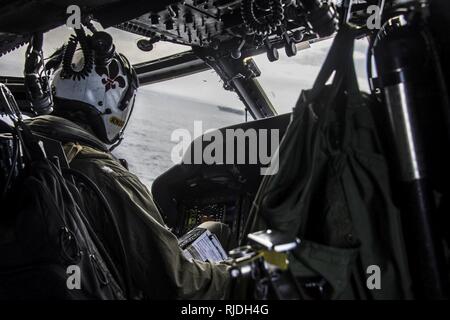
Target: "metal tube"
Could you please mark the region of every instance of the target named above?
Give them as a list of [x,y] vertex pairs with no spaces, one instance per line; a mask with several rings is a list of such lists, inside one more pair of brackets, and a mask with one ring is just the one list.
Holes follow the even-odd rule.
[[401,189],[401,205],[406,244],[408,252],[415,294],[417,298],[440,299],[446,297],[446,286],[447,280],[443,273],[444,257],[439,237],[436,232],[435,223],[436,207],[428,171],[429,163],[425,133],[430,128],[424,128],[421,117],[430,100],[430,86],[433,81],[433,74],[424,62],[428,56],[426,45],[418,26],[404,15],[399,15],[388,20],[379,33],[374,45],[374,55],[388,116],[393,159],[395,160]]

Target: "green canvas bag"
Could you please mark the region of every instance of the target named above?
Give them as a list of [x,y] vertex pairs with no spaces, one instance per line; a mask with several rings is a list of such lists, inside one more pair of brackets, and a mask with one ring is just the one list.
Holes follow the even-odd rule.
[[[337,35],[312,90],[303,93],[293,113],[291,122],[278,151],[279,171],[275,174],[264,178],[254,202],[248,221],[249,230],[275,229],[299,238],[303,241],[290,258],[290,269],[306,292],[305,298],[320,299],[408,299],[413,297],[399,211],[392,201],[389,172],[371,112],[375,102],[370,96],[359,91],[353,61],[354,31],[344,28]],[[325,85],[333,72],[334,76],[331,85]]]

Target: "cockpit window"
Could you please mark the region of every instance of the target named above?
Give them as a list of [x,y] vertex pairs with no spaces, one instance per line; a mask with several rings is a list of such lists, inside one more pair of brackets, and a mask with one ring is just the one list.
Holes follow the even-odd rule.
[[[255,56],[254,59],[262,73],[258,79],[261,85],[274,106],[278,114],[291,112],[296,103],[301,91],[311,88],[318,73],[324,61],[333,40],[332,38],[311,44],[310,48],[301,49],[299,44],[299,50],[296,56],[292,57],[287,57],[283,49],[279,49],[280,59],[275,62],[270,62],[265,54]],[[366,61],[367,39],[362,39],[355,42],[354,60],[360,88],[363,92],[368,90],[365,62]]]

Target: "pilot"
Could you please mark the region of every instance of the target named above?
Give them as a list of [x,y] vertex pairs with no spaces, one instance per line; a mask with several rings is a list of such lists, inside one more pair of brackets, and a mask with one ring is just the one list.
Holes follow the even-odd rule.
[[[56,52],[51,61],[54,71],[52,81],[52,87],[54,94],[54,113],[34,118],[28,123],[33,131],[49,136],[62,142],[66,156],[71,168],[81,171],[95,182],[108,201],[118,223],[128,259],[132,286],[131,298],[166,299],[221,299],[227,297],[230,280],[227,265],[220,263],[212,263],[186,259],[178,245],[177,237],[168,230],[148,190],[135,175],[129,172],[120,161],[111,154],[110,150],[119,144],[132,113],[138,84],[137,76],[126,57],[111,50],[109,56],[101,59],[93,59],[79,50],[67,56],[68,49]],[[90,209],[88,218],[114,260],[121,261],[117,237],[108,226],[108,221],[97,210],[94,196],[87,202]]]

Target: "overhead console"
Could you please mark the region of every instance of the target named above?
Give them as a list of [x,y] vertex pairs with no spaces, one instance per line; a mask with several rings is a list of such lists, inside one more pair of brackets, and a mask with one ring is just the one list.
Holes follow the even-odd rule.
[[34,32],[45,32],[66,23],[70,15],[66,8],[75,5],[80,8],[83,24],[92,20],[100,22],[105,28],[114,26],[147,38],[139,43],[139,47],[144,50],[151,50],[153,43],[162,40],[203,48],[221,49],[236,58],[242,55],[248,56],[255,50],[268,49],[270,59],[276,59],[275,48],[285,47],[288,56],[296,53],[295,43],[305,42],[333,35],[340,23],[351,22],[357,25],[364,26],[367,19],[367,8],[371,5],[379,5],[382,0],[344,0],[340,1],[316,0],[188,0],[181,1],[173,0],[148,1],[144,0],[48,0],[36,1],[6,0],[1,2],[0,21],[0,56],[27,42]]
[[[157,41],[166,41],[190,46],[192,50],[184,54],[164,58],[160,60],[144,62],[134,66],[141,85],[145,85],[191,74],[213,68],[222,79],[225,89],[236,92],[253,118],[258,119],[275,115],[274,109],[255,78],[261,73],[250,57],[259,54],[266,54],[271,62],[279,59],[278,49],[284,49],[287,56],[297,55],[297,50],[308,48],[311,43],[332,36],[341,24],[350,22],[364,29],[368,6],[378,4],[381,0],[344,0],[340,1],[318,0],[165,0],[152,1],[142,0],[48,0],[36,1],[6,0],[1,3],[0,18],[0,57],[14,49],[28,43],[33,33],[42,33],[64,24],[69,20],[70,14],[67,10],[69,6],[79,6],[82,24],[87,27],[92,26],[92,21],[100,22],[105,28],[114,27],[142,36],[137,45],[142,51],[151,51]],[[2,80],[25,106],[23,110],[29,109],[27,103],[23,98],[23,80],[9,77]]]
[[[243,52],[267,48],[284,46],[289,56],[295,55],[296,51],[295,44],[304,41],[332,35],[337,29],[338,23],[336,8],[330,1],[320,0],[250,0],[246,1],[226,0],[188,0],[167,6],[164,10],[152,11],[132,20],[118,25],[121,29],[147,37],[151,43],[161,40],[202,48],[223,49],[237,59],[241,57]],[[274,53],[270,57],[275,59]]]

